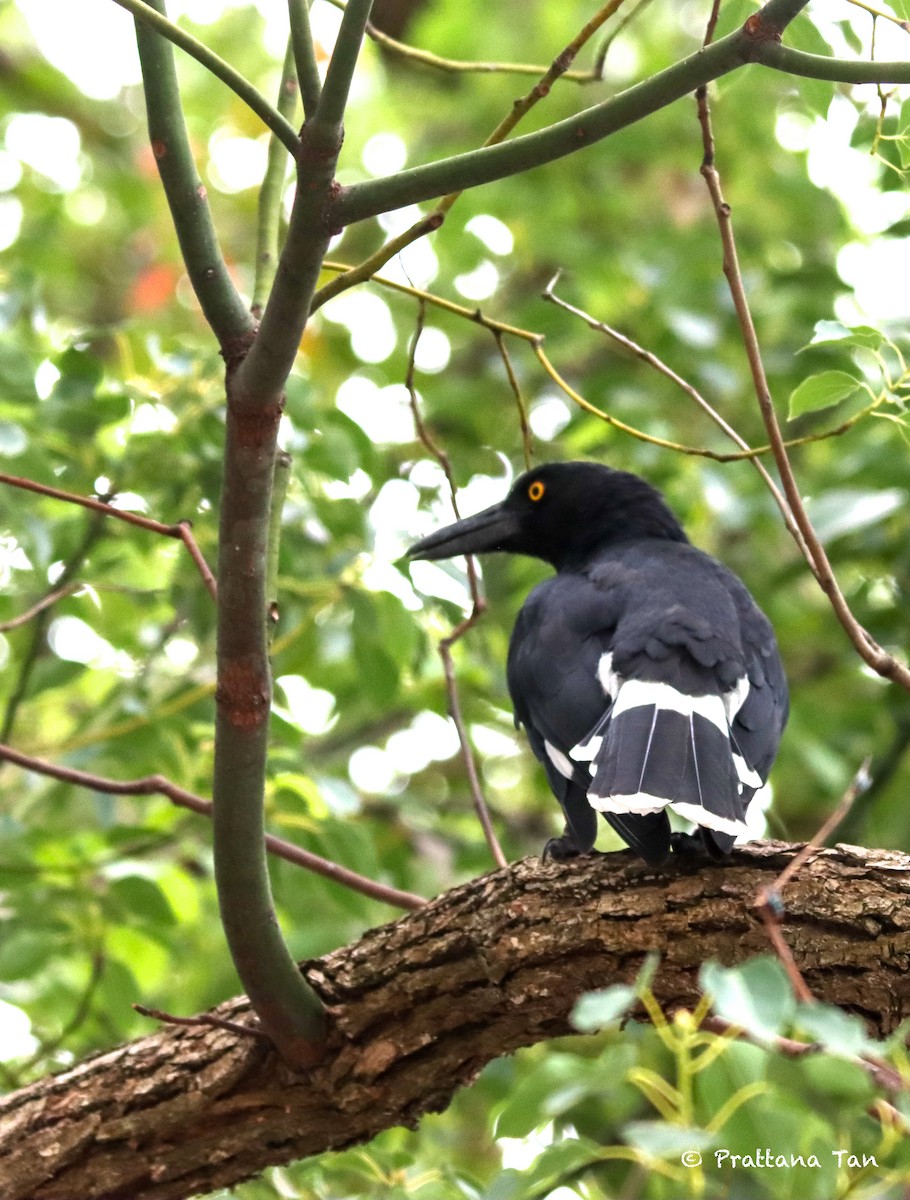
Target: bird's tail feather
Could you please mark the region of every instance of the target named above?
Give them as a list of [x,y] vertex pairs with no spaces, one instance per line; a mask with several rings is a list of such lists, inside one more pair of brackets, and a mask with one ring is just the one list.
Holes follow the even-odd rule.
[[723,699],[721,695],[689,697],[665,685],[634,682],[624,684],[600,727],[578,749],[578,757],[590,757],[593,777],[587,793],[590,804],[606,816],[659,814],[669,808],[686,819],[715,833],[735,836],[748,833],[744,822],[745,806],[753,791],[746,791],[737,768]]

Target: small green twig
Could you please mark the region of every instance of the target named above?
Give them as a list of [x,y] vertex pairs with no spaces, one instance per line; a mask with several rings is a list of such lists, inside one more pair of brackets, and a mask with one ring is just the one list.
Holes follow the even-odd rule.
[[317,64],[309,18],[309,0],[288,0],[288,8],[291,34],[290,43],[296,68],[296,76],[299,84],[305,117],[309,119],[314,116],[319,103],[322,87]]
[[279,618],[278,571],[282,524],[281,518],[290,479],[291,456],[284,451],[278,451],[275,457],[274,480],[272,488],[266,568],[266,608],[267,636],[271,643]]
[[[451,648],[462,637],[479,621],[486,609],[486,602],[480,590],[476,565],[473,556],[469,555],[465,558],[472,605],[471,613],[439,642],[438,648],[443,665],[450,713],[456,728],[474,806],[490,851],[498,867],[505,868],[508,863],[496,835],[488,805],[485,798],[461,708]],[[452,505],[456,520],[460,517],[455,483],[450,460],[447,453],[434,439],[422,417],[415,387],[415,370],[416,350],[424,327],[426,307],[421,299],[410,345],[405,383],[409,396],[417,437],[442,468],[449,486]]]
[[[488,147],[504,142],[530,109],[549,94],[555,82],[564,76],[580,50],[609,17],[620,7],[624,0],[608,0],[575,37],[554,59],[549,68],[543,69],[537,84],[522,98],[515,101],[510,112],[497,126],[485,141],[483,146]],[[353,270],[338,277],[322,288],[314,298],[314,308],[332,297],[369,278],[405,247],[439,228],[462,193],[463,188],[446,194],[428,215],[424,216],[391,240]]]
[[349,0],[346,5],[314,119],[324,126],[340,130],[352,80],[372,5],[372,0]]
[[[269,140],[267,164],[257,203],[257,227],[255,273],[251,310],[255,318],[260,317],[274,278],[278,257],[283,193],[288,171],[288,158],[283,145],[273,133]],[[279,86],[278,109],[284,117],[291,118],[296,110],[298,89],[293,47],[288,43]]]
[[[548,68],[536,64],[487,61],[470,61],[450,59],[399,41],[368,22],[365,31],[367,36],[384,50],[396,57],[447,73],[462,74],[468,73],[526,75],[541,76]],[[601,75],[593,71],[566,71],[562,78],[581,84],[600,82]],[[346,0],[328,0],[334,7],[343,11],[347,6]]]
[[515,400],[521,434],[524,459],[526,469],[530,469],[533,453],[530,427],[528,421],[527,408],[522,394],[521,387],[512,363],[502,331],[494,331],[493,335],[504,366],[509,383]]

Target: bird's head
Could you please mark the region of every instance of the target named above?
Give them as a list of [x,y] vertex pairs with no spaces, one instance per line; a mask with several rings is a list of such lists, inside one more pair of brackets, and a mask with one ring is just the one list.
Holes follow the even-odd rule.
[[685,533],[657,490],[638,476],[591,462],[547,463],[520,476],[504,500],[471,517],[442,528],[415,543],[407,552],[411,559],[437,560],[461,555],[500,551],[524,554],[543,559],[559,570],[576,567],[602,546],[634,538],[658,537],[685,542]]

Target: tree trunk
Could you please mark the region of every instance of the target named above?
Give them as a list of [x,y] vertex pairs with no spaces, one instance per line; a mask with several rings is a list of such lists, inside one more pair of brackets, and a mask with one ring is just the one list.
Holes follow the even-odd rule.
[[[573,1001],[586,990],[632,979],[648,950],[662,954],[653,990],[667,1010],[696,1003],[698,968],[709,957],[733,964],[770,948],[752,902],[760,886],[770,884],[794,852],[785,843],[764,843],[739,850],[725,865],[677,863],[656,871],[622,853],[545,866],[533,858],[466,884],[393,923],[368,932],[358,943],[304,965],[306,976],[328,1006],[332,1032],[329,1053],[313,1071],[294,1076],[262,1040],[208,1027],[167,1027],[0,1100],[0,1194],[4,1200],[176,1200],[244,1180],[264,1168],[366,1140],[391,1125],[414,1125],[425,1112],[441,1109],[490,1059],[566,1031]],[[784,935],[816,996],[863,1014],[877,1031],[887,1033],[910,1014],[910,856],[842,847],[822,852],[786,886]],[[252,1020],[247,1000],[238,997],[214,1011],[240,1023]]]

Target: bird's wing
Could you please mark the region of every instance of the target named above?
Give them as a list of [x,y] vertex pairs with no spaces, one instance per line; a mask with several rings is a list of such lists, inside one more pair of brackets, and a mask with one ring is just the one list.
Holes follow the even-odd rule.
[[[606,717],[612,702],[610,669],[612,640],[625,604],[622,571],[615,571],[609,580],[603,575],[598,584],[580,574],[561,574],[538,586],[526,601],[511,637],[508,665],[508,681],[517,723],[525,727],[532,750],[545,768],[550,785],[566,816],[566,832],[578,853],[592,848],[596,835],[596,814],[587,795],[592,782],[589,762],[573,760],[572,753]],[[670,848],[670,828],[665,813],[653,814],[604,813],[606,819],[627,844],[649,862],[663,862]]]
[[747,590],[735,576],[731,576],[731,589],[740,619],[741,635],[749,687],[744,700],[736,712],[731,723],[731,733],[740,754],[762,783],[767,780],[789,712],[789,699],[786,679],[772,627]]
[[605,813],[654,813],[668,808],[700,827],[708,849],[727,851],[737,836],[746,834],[745,809],[767,774],[781,732],[780,711],[786,691],[772,630],[739,580],[713,559],[688,545],[639,542],[624,552],[624,566],[637,577],[626,593],[635,602],[626,604],[611,640],[614,703],[592,737],[570,755],[577,760],[583,755],[591,761],[593,777],[588,795],[592,805]]

